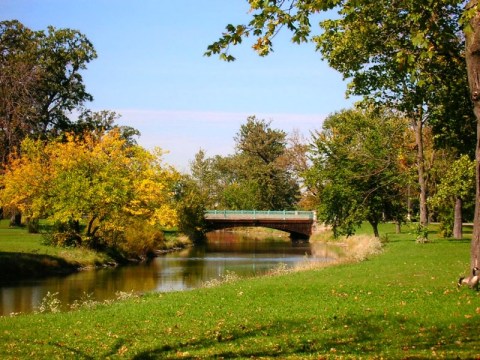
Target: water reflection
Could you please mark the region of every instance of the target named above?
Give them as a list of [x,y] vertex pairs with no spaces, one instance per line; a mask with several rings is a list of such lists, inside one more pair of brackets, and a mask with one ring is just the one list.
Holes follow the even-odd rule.
[[281,263],[291,267],[304,261],[328,261],[336,256],[334,252],[323,244],[293,243],[284,239],[265,239],[261,240],[234,233],[221,231],[209,233],[209,241],[203,246],[197,246],[173,253],[163,255],[146,264],[93,271],[85,271],[67,276],[0,284],[0,314],[5,315],[18,312],[29,312],[38,307],[47,293],[57,293],[64,308],[88,294],[92,294],[92,298],[99,301],[115,298],[117,292],[175,291],[189,289],[201,286],[204,282],[224,276],[228,270],[240,276],[256,276],[264,273]]

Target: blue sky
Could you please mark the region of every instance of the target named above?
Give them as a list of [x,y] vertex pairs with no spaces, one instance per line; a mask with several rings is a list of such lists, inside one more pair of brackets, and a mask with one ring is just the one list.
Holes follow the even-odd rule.
[[42,30],[49,26],[77,29],[87,36],[97,50],[98,58],[89,64],[83,75],[87,90],[96,98],[88,107],[94,110],[112,110],[121,114],[120,123],[135,127],[141,131],[140,144],[148,148],[158,146],[169,152],[164,159],[181,171],[187,171],[195,153],[202,147],[208,156],[232,154],[234,150],[234,136],[250,114],[272,122],[272,127],[291,133],[295,128],[308,137],[311,131],[321,128],[322,120],[329,114],[351,105],[352,101],[344,97],[346,85],[340,75],[323,62],[312,44],[293,45],[286,32],[275,39],[274,53],[264,58],[258,57],[251,49],[249,39],[232,50],[238,61],[227,64],[215,57],[202,56],[208,45],[217,39],[228,23],[243,23],[249,20],[249,6],[246,0],[143,0],[139,1],[105,0],[0,0],[0,13],[3,20],[17,19],[33,30]]

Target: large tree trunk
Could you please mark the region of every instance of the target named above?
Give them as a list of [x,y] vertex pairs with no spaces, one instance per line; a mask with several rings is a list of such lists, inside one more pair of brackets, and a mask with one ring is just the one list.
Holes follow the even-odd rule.
[[[471,29],[465,31],[466,43],[466,60],[469,84],[472,99],[474,107],[474,111],[477,121],[477,134],[476,157],[475,163],[476,167],[476,190],[475,203],[474,222],[471,246],[471,268],[479,266],[480,252],[480,12],[478,10],[470,21]],[[471,0],[466,8],[473,9],[477,4],[477,0]]]
[[422,226],[427,226],[428,224],[427,196],[427,191],[425,169],[424,153],[423,144],[423,123],[421,114],[417,114],[417,118],[414,123],[415,131],[415,137],[417,149],[417,157],[418,179],[420,191],[420,202],[419,207],[420,213],[420,217],[419,221]]
[[461,198],[457,197],[455,201],[454,216],[453,237],[457,239],[461,239],[463,236],[462,227],[463,223],[462,218],[462,208],[463,202]]

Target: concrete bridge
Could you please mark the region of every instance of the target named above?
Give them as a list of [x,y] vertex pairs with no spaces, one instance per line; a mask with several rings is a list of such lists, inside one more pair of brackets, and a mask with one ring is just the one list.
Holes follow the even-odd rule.
[[245,210],[234,211],[226,210],[208,210],[205,214],[205,218],[208,230],[213,230],[238,227],[265,227],[284,231],[290,233],[291,240],[308,240],[312,233],[313,227],[316,221],[315,212],[309,211],[267,211]]

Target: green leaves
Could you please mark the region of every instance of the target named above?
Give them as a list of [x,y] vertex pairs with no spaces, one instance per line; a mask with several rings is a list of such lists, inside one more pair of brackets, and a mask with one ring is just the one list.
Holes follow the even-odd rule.
[[243,36],[248,37],[249,33],[245,25],[241,25],[235,26],[229,23],[226,27],[226,31],[218,41],[208,46],[207,51],[203,54],[209,57],[214,54],[219,54],[220,59],[226,61],[230,62],[235,60],[235,57],[234,57],[228,53],[229,48],[230,44],[234,45],[241,44]]
[[27,135],[44,138],[53,133],[57,135],[63,131],[71,130],[72,123],[67,113],[94,99],[86,90],[80,71],[97,56],[95,49],[88,39],[78,31],[69,29],[56,29],[50,25],[46,31],[32,31],[17,21],[2,21],[0,25],[0,91],[3,95],[0,99],[0,162],[4,163],[9,153],[19,148],[21,142]]
[[319,190],[319,199],[318,218],[333,226],[334,236],[351,235],[362,221],[368,220],[374,227],[386,216],[396,220],[402,216],[401,193],[405,179],[400,167],[400,156],[404,150],[401,135],[407,128],[406,122],[388,113],[351,109],[330,115],[325,121],[322,131],[315,133],[312,139],[311,155],[312,167],[307,172],[307,182],[316,186]]

